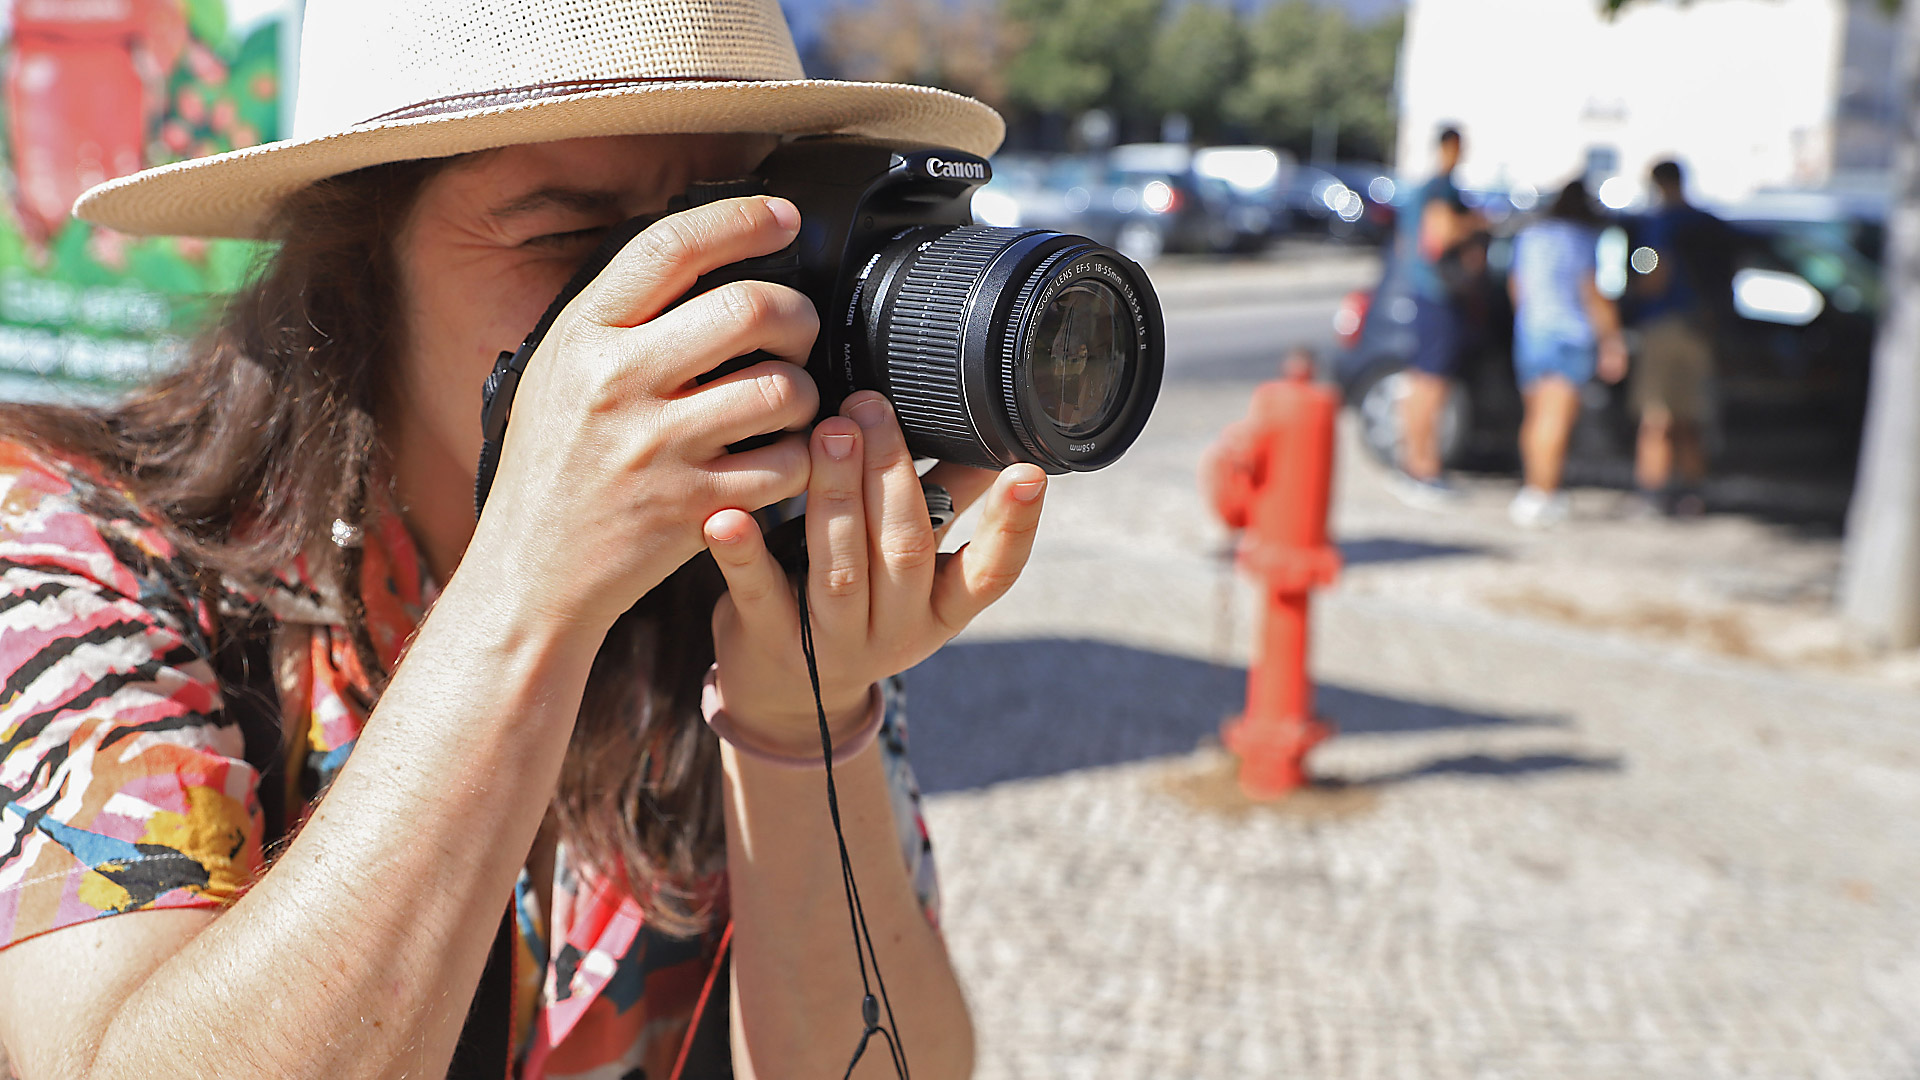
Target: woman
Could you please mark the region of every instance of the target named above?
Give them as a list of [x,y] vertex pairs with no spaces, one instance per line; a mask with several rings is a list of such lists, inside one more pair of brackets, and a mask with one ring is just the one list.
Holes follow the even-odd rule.
[[[0,457],[0,647],[5,857],[0,882],[0,1039],[21,1076],[98,1079],[193,1073],[304,1077],[465,1075],[579,1076],[674,1076],[694,1055],[693,1016],[731,1015],[732,1068],[744,1077],[839,1075],[859,1034],[864,970],[855,963],[794,594],[747,511],[806,493],[811,611],[847,845],[899,1031],[918,1076],[964,1076],[970,1068],[971,1028],[933,919],[932,884],[900,737],[878,685],[931,653],[1012,583],[1025,562],[1046,478],[1032,465],[993,475],[941,466],[938,480],[985,512],[971,545],[941,560],[901,432],[884,398],[864,392],[810,431],[818,394],[802,368],[818,319],[799,292],[763,283],[734,284],[671,307],[703,271],[786,247],[801,221],[782,199],[728,199],[665,218],[629,245],[557,321],[519,388],[501,467],[477,525],[472,510],[478,388],[498,351],[514,347],[609,224],[663,209],[690,180],[742,175],[785,133],[836,130],[992,150],[1002,128],[984,105],[925,88],[805,82],[774,0],[571,0],[543,5],[311,0],[307,14],[296,139],[113,180],[81,198],[79,214],[127,232],[273,236],[281,247],[175,375],[105,411],[10,407]],[[693,377],[759,348],[779,358],[700,386]],[[510,899],[514,916],[491,979],[482,974]],[[729,443],[782,431],[773,445],[730,455]],[[868,1054],[861,1075],[891,1075],[884,1048]],[[732,980],[711,999],[727,937]]]
[[1509,286],[1515,309],[1514,363],[1525,404],[1520,439],[1524,483],[1508,509],[1514,524],[1530,528],[1552,527],[1569,517],[1569,500],[1560,488],[1567,446],[1580,410],[1580,388],[1597,374],[1613,383],[1625,374],[1626,354],[1615,304],[1599,293],[1595,278],[1597,241],[1602,223],[1583,182],[1575,179],[1562,189],[1544,218],[1523,229],[1515,239]]

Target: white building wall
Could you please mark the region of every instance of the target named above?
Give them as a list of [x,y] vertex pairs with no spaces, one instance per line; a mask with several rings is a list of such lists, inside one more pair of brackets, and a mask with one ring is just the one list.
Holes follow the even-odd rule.
[[1398,161],[1402,172],[1417,177],[1430,168],[1433,137],[1440,123],[1457,122],[1467,137],[1460,179],[1467,186],[1533,185],[1544,193],[1586,170],[1590,149],[1609,148],[1617,154],[1618,173],[1639,180],[1655,161],[1672,156],[1688,167],[1690,188],[1702,199],[1733,202],[1767,186],[1819,184],[1831,171],[1833,122],[1847,15],[1846,0],[1640,0],[1610,22],[1600,14],[1600,0],[1411,0],[1401,63]]

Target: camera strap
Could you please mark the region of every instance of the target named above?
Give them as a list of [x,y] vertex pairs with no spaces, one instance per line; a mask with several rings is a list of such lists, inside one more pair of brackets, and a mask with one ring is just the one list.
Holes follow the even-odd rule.
[[[863,1030],[844,1075],[849,1079],[875,1034],[880,1034],[886,1041],[897,1078],[910,1080],[906,1057],[869,930],[844,835],[833,770],[834,747],[823,704],[808,601],[806,575],[802,572],[796,585],[801,644],[815,705],[825,773],[827,802],[836,840],[853,937],[863,988],[861,1011]],[[880,1024],[880,1009],[884,1004],[886,1025]],[[876,983],[879,989],[879,1002],[873,992]],[[872,980],[867,977],[870,963]]]

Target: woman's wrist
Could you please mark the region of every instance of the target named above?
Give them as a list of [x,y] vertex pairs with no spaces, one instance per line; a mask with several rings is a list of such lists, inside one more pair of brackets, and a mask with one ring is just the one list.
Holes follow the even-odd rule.
[[[770,722],[764,715],[742,715],[731,709],[720,684],[717,665],[709,669],[702,689],[702,716],[717,735],[744,756],[771,764],[802,768],[821,768],[822,750],[819,738],[817,713],[813,713],[803,724],[798,717],[782,722]],[[828,730],[834,750],[834,764],[841,764],[862,752],[875,740],[884,716],[884,704],[878,683],[869,686],[857,704],[827,710]]]
[[507,661],[510,667],[529,665],[546,677],[576,676],[583,682],[592,661],[606,635],[606,628],[558,613],[547,604],[526,598],[514,589],[480,574],[455,572],[422,622],[421,636],[453,626],[456,638],[500,656],[515,658]]

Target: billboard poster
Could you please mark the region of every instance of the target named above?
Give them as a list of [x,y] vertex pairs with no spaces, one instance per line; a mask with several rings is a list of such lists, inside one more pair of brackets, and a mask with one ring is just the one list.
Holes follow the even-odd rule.
[[243,281],[259,254],[259,245],[243,241],[131,237],[71,219],[69,211],[76,196],[94,183],[156,165],[279,139],[285,120],[283,73],[298,27],[298,0],[0,0],[0,206],[0,398],[106,397],[166,366],[218,297]]

